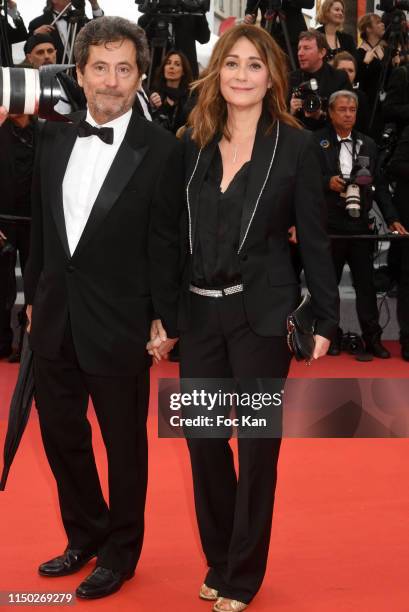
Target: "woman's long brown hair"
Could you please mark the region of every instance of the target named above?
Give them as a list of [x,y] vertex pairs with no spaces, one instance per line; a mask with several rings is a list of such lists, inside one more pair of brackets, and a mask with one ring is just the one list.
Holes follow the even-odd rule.
[[265,111],[269,114],[271,121],[269,132],[277,119],[291,126],[300,128],[300,124],[287,110],[286,98],[288,85],[287,76],[287,64],[284,54],[268,32],[257,26],[243,24],[231,28],[222,35],[214,47],[208,66],[199,79],[193,83],[192,90],[198,92],[198,100],[188,119],[188,126],[192,128],[192,138],[199,147],[204,147],[213,139],[216,134],[223,134],[228,140],[230,136],[227,126],[227,105],[220,91],[220,72],[226,57],[239,39],[245,37],[254,45],[267,68],[272,85],[267,91],[263,103]]

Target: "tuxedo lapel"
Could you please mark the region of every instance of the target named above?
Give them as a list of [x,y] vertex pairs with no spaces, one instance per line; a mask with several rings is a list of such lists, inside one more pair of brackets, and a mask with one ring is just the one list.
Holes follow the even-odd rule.
[[48,169],[49,201],[59,237],[63,246],[64,250],[69,258],[71,257],[68,242],[65,223],[63,203],[63,182],[68,163],[77,137],[77,132],[76,125],[61,124],[60,128],[55,138],[51,160]]
[[240,253],[246,239],[260,200],[272,168],[276,152],[279,135],[279,122],[276,121],[272,134],[266,135],[267,123],[262,115],[258,125],[251,161],[249,176],[245,200],[242,211],[239,246],[238,253]]
[[211,162],[220,138],[216,137],[212,142],[198,152],[194,147],[195,153],[194,163],[191,174],[188,180],[186,192],[187,198],[187,203],[189,219],[189,244],[191,255],[193,252],[193,246],[197,222],[199,205],[199,198],[201,187]]
[[138,117],[134,110],[125,137],[116,155],[94,204],[76,249],[73,255],[78,255],[96,232],[105,219],[107,215],[118,199],[147,152],[148,148],[143,138],[144,132],[144,120]]

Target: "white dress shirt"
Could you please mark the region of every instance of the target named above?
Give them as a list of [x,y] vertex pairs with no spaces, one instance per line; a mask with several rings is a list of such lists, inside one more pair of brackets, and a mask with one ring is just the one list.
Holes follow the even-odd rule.
[[[337,134],[338,143],[340,141],[339,161],[341,173],[344,178],[349,178],[351,174],[353,166],[353,143],[351,133],[344,139]],[[345,140],[350,138],[350,141],[346,142],[340,142],[341,140]]]
[[78,137],[74,145],[67,167],[63,182],[63,205],[67,237],[71,255],[74,253],[84,229],[96,199],[123,140],[131,118],[132,110],[130,110],[120,117],[102,126],[96,124],[88,110],[86,121],[96,127],[112,127],[114,131],[114,141],[112,145],[104,143],[98,136]]

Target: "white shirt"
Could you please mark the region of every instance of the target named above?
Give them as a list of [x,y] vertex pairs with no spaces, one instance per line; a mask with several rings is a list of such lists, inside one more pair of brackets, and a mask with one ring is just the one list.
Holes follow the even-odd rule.
[[[351,174],[353,166],[353,145],[351,133],[345,138],[351,139],[351,142],[343,142],[340,144],[339,161],[341,173],[343,177],[349,178]],[[344,139],[337,134],[338,143],[339,142]]]
[[86,121],[96,127],[112,127],[114,131],[114,141],[112,145],[104,143],[98,136],[78,137],[74,145],[67,167],[63,182],[63,205],[67,237],[71,255],[74,253],[84,229],[96,199],[125,135],[133,110],[129,111],[120,117],[102,126],[97,125],[88,110]]

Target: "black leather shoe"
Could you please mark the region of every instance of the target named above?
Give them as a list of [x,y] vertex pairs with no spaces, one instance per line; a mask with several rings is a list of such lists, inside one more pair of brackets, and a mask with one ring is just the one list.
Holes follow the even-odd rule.
[[366,352],[373,354],[376,358],[386,359],[391,357],[390,353],[382,344],[380,340],[374,340],[365,343]]
[[341,345],[343,337],[343,333],[341,329],[339,327],[333,340],[331,341],[330,346],[328,350],[327,355],[334,356],[339,356],[341,352]]
[[401,347],[401,355],[403,360],[408,361],[409,361],[409,344],[403,344]]
[[63,555],[54,558],[40,565],[38,570],[40,575],[48,577],[59,577],[75,573],[88,563],[92,558],[96,556],[96,552],[83,551],[81,550],[67,548]]
[[97,566],[93,572],[80,584],[76,591],[76,597],[83,599],[95,599],[105,597],[118,591],[126,580],[128,580],[134,576],[134,572],[118,572],[99,566]]

